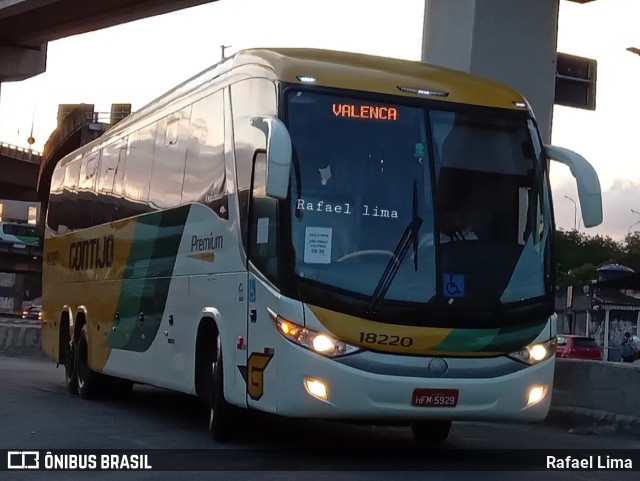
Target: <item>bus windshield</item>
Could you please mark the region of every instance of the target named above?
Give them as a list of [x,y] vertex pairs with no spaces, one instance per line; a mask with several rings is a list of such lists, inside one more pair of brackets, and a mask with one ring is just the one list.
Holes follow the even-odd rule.
[[299,281],[368,299],[369,312],[387,303],[454,304],[470,308],[520,302],[546,296],[550,293],[549,233],[551,228],[548,189],[541,145],[533,122],[522,112],[467,107],[445,110],[295,90],[287,94],[287,120],[294,151],[294,167],[291,177],[291,237],[294,253],[294,277]]

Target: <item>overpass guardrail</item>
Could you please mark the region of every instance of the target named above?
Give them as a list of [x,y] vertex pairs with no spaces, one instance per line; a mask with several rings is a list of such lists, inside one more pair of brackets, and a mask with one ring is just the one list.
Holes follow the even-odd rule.
[[42,153],[31,149],[25,149],[25,148],[2,142],[0,142],[0,156],[4,156],[19,160],[36,164],[40,164],[42,160]]

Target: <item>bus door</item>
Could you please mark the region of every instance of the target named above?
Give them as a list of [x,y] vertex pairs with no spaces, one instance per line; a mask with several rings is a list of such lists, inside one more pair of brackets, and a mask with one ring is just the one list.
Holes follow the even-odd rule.
[[277,274],[277,200],[266,196],[266,155],[263,151],[255,154],[249,211],[248,248],[249,259],[247,331],[247,404],[268,411],[275,412],[276,394],[276,364],[272,362],[277,335],[267,309],[276,306],[277,292],[269,286],[270,282]]

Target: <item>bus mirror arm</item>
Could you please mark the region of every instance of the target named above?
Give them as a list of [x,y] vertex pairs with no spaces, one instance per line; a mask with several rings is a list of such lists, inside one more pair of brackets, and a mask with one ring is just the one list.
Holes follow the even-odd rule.
[[292,161],[292,145],[290,136],[286,127],[282,121],[274,117],[251,117],[251,125],[259,129],[266,134],[267,146],[267,173],[266,192],[267,196],[278,199],[286,199],[288,191]]
[[601,189],[597,173],[591,164],[582,156],[568,149],[550,145],[545,145],[545,149],[549,158],[568,166],[577,183],[578,194],[584,227],[593,227],[602,223],[603,217]]

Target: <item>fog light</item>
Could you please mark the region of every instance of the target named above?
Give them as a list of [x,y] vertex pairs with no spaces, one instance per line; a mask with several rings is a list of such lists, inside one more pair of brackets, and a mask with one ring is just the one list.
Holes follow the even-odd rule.
[[304,383],[306,389],[309,394],[319,399],[324,400],[328,400],[328,393],[326,385],[322,382],[315,379],[309,378],[305,378]]
[[543,385],[538,385],[536,386],[532,386],[529,392],[528,401],[527,405],[533,405],[539,403],[545,396],[547,391],[547,387]]

